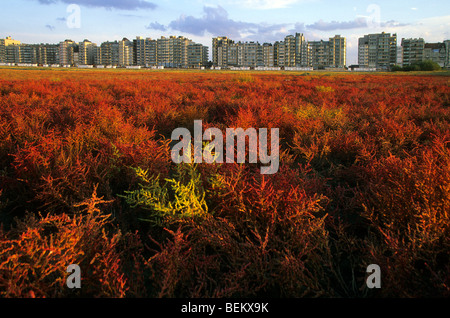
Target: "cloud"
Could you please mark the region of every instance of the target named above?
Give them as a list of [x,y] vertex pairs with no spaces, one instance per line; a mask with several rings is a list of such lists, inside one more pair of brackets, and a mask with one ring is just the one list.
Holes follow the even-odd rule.
[[167,27],[155,21],[155,22],[150,23],[148,26],[145,27],[148,29],[150,29],[162,31],[166,31],[167,29]]
[[358,17],[351,21],[335,21],[327,22],[320,20],[312,24],[306,26],[307,29],[317,30],[322,31],[345,30],[362,28],[381,27],[385,28],[388,27],[396,27],[405,26],[409,24],[404,24],[397,21],[392,20],[385,22],[381,22],[373,21],[368,17]]
[[[228,13],[222,6],[218,5],[217,7],[203,6],[203,16],[199,17],[182,15],[177,19],[172,21],[166,25],[155,22],[150,23],[146,28],[155,30],[164,31],[171,30],[185,33],[197,36],[203,36],[211,34],[213,36],[227,36],[235,40],[239,40],[248,41],[248,40],[270,42],[279,41],[289,34],[300,32],[312,38],[319,38],[323,36],[322,32],[328,32],[338,30],[364,29],[383,28],[396,28],[408,25],[393,20],[384,22],[373,21],[373,18],[365,16],[357,16],[354,20],[346,21],[333,21],[329,22],[320,20],[308,25],[302,22],[270,24],[271,23],[258,23],[239,21],[230,18]],[[246,0],[251,1],[257,2],[260,0]]]
[[256,10],[266,10],[283,9],[288,8],[295,4],[313,2],[318,0],[223,0],[218,2],[235,7],[237,6],[249,9]]
[[83,6],[94,7],[99,7],[109,9],[131,10],[144,9],[154,9],[158,6],[154,3],[143,0],[37,0],[39,3],[47,5],[54,4],[60,2],[68,4],[75,4]]
[[342,29],[348,29],[363,28],[367,27],[367,19],[363,17],[361,17],[351,21],[340,22],[336,21],[326,22],[322,20],[320,20],[312,24],[305,26],[309,29],[319,30],[322,31],[326,31]]
[[253,23],[233,20],[229,18],[228,13],[222,6],[213,7],[205,6],[203,9],[203,16],[199,18],[198,17],[181,15],[178,19],[171,21],[166,27],[156,22],[150,24],[147,28],[152,29],[165,31],[169,29],[198,36],[202,36],[208,33],[217,36],[225,35],[231,38],[240,39],[245,39],[254,36],[268,40],[275,39],[278,34],[284,34],[288,25],[284,24]]
[[206,31],[215,35],[220,35],[229,34],[229,36],[238,36],[242,32],[256,26],[251,23],[235,21],[228,18],[228,13],[222,6],[214,7],[205,7],[203,8],[204,14],[200,19],[193,16],[188,16],[182,15],[176,20],[169,23],[169,27],[172,29],[196,35],[204,35]]
[[409,23],[401,23],[397,21],[393,20],[392,20],[385,22],[381,22],[380,25],[382,27],[388,28],[387,27],[391,28],[398,27],[402,27],[412,25]]
[[293,4],[300,2],[302,2],[302,0],[276,0],[278,1],[270,0],[242,0],[238,1],[238,3],[243,6],[249,8],[262,10],[266,10],[277,9],[286,8]]

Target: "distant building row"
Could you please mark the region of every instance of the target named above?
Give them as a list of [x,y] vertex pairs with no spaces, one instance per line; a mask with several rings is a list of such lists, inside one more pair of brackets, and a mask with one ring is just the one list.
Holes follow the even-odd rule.
[[284,41],[278,41],[273,44],[269,43],[261,44],[257,42],[236,42],[224,36],[212,38],[212,62],[215,67],[226,68],[234,68],[238,67],[243,68],[312,68],[316,69],[327,68],[343,68],[346,64],[346,38],[337,35],[327,41],[307,41],[302,33],[295,33],[297,34],[285,37]]
[[397,46],[397,35],[383,32],[378,34],[369,34],[359,39],[358,48],[358,63],[360,68],[383,70],[390,70],[394,65],[407,66],[417,63],[429,60],[437,63],[442,67],[450,67],[450,39],[441,43],[425,43],[424,39],[402,39],[401,46]]
[[440,43],[426,43],[423,38],[411,38],[407,39],[402,39],[401,45],[398,49],[398,64],[401,66],[407,66],[426,61],[432,61],[438,64],[442,67],[450,67],[450,39]]
[[156,40],[147,38],[138,37],[132,41],[125,38],[121,41],[105,42],[99,46],[87,40],[79,43],[69,40],[56,44],[23,44],[8,37],[0,40],[0,63],[55,65],[94,65],[117,66],[140,66],[144,67],[159,66],[178,68],[198,68],[208,66],[208,47],[194,42],[184,37],[170,37],[162,37]]
[[[98,45],[87,40],[79,43],[69,40],[56,44],[24,44],[9,37],[0,40],[0,64],[16,64],[78,66],[148,67],[187,68],[201,68],[210,65],[208,47],[181,36],[171,36],[155,39],[138,37],[131,41],[125,38],[120,41],[106,42]],[[261,44],[257,42],[236,42],[224,36],[212,38],[212,63],[215,68],[265,69],[269,70],[284,69],[325,69],[346,67],[347,44],[346,38],[337,35],[326,41],[307,41],[302,33],[296,33],[285,37],[283,41]],[[401,46],[397,46],[397,35],[383,32],[376,34],[368,34],[358,39],[358,65],[353,65],[349,68],[363,70],[389,70],[395,65],[407,66],[420,62],[430,60],[445,68],[450,68],[450,39],[440,43],[426,43],[423,38],[402,39]]]

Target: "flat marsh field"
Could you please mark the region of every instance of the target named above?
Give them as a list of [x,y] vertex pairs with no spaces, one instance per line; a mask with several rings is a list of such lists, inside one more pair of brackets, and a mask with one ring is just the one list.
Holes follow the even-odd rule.
[[[0,297],[90,297],[201,298],[262,297],[267,298],[330,297],[450,297],[450,77],[448,72],[426,73],[387,73],[267,72],[15,69],[1,68],[0,78]],[[272,175],[261,175],[259,163],[174,164],[171,158],[171,132],[180,126],[192,130],[195,120],[202,120],[204,128],[279,128],[279,171]],[[81,269],[82,289],[71,289],[66,286],[67,266],[77,264]],[[366,268],[371,264],[379,265],[383,288],[368,289]]]

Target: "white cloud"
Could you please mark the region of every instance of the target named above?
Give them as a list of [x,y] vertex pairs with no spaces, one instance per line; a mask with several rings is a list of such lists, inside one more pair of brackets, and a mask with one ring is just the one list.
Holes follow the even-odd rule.
[[450,38],[450,15],[445,16],[435,17],[422,19],[408,25],[396,26],[391,27],[393,28],[388,28],[387,32],[396,32],[401,42],[401,38],[417,38],[422,37],[427,42],[441,42]]
[[249,8],[262,9],[266,10],[271,9],[277,9],[289,7],[289,6],[298,2],[300,2],[297,0],[243,0],[239,2],[244,6]]
[[248,9],[261,10],[266,10],[281,9],[288,8],[295,4],[311,2],[314,2],[318,0],[221,0],[217,2],[223,5],[227,5],[238,6]]

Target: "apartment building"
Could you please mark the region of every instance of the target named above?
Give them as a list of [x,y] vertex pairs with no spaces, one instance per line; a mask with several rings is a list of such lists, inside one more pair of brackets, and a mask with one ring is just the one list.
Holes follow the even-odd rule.
[[171,36],[168,38],[164,36],[157,40],[157,58],[158,66],[162,66],[172,68],[183,68],[187,67],[187,47],[192,41],[186,38],[181,36],[177,37],[175,36]]
[[0,39],[0,63],[21,64],[59,64],[59,46],[52,44],[24,44],[19,41],[15,41],[9,37],[5,39]]
[[307,63],[302,64],[302,66],[311,66],[315,69],[332,68],[344,68],[346,65],[346,38],[339,35],[337,35],[327,41],[322,40],[318,41],[308,41],[308,55],[309,55]]
[[17,62],[21,64],[37,64],[37,56],[36,45],[32,45],[22,44],[18,46],[15,47],[18,51],[18,60]]
[[59,46],[55,44],[46,44],[40,43],[42,44],[33,45],[29,45],[33,48],[34,52],[33,56],[34,56],[35,60],[26,63],[45,65],[50,65],[59,64]]
[[448,67],[448,46],[449,40],[445,41],[441,43],[426,43],[423,38],[407,38],[409,39],[402,38],[403,66],[407,66],[425,61],[432,61],[438,64],[442,67]]
[[118,66],[119,64],[119,42],[117,41],[108,41],[102,43],[99,51],[97,54],[97,64],[107,66]]
[[298,50],[297,49],[297,38],[292,35],[290,35],[285,37],[284,42],[284,47],[285,45],[284,52],[284,66],[293,67],[297,66],[296,65],[297,55]]
[[236,66],[243,67],[248,67],[253,68],[264,65],[263,62],[264,58],[263,57],[263,49],[261,45],[257,42],[256,42],[250,41],[252,42],[246,42],[237,44],[244,48],[240,51],[242,52],[242,56],[240,59],[241,62]]
[[97,50],[96,49],[97,45],[86,39],[78,44],[79,50],[78,60],[78,64],[83,65],[94,65],[96,61],[96,54]]
[[311,61],[311,66],[315,69],[323,69],[326,67],[331,64],[330,47],[330,42],[321,40],[319,41],[312,41],[308,42],[308,43],[310,47]]
[[230,43],[225,47],[221,47],[217,48],[218,60],[218,64],[215,66],[226,67],[237,67],[237,66],[242,64],[243,62],[243,46],[238,43]]
[[448,54],[447,53],[446,43],[425,43],[424,47],[423,56],[423,60],[425,61],[429,60],[434,62],[438,64],[442,67],[446,67],[447,66],[446,62]]
[[284,67],[286,63],[286,45],[284,41],[276,41],[274,44],[274,66],[280,67]]
[[21,46],[21,42],[13,39],[9,36],[4,39],[0,39],[0,63],[16,63],[19,58],[19,54],[20,50],[17,49]]
[[446,50],[446,54],[444,67],[449,68],[450,68],[450,40],[448,40],[444,41],[444,42]]
[[403,47],[401,46],[397,46],[397,59],[396,64],[399,66],[403,66]]
[[379,34],[370,34],[358,39],[358,62],[360,67],[369,68],[375,68],[379,70],[388,70],[397,63],[397,35],[383,32]]
[[[212,61],[214,66],[223,67],[228,67],[228,61],[229,59],[228,54],[228,50],[230,46],[234,43],[234,41],[224,36],[220,36],[222,37],[217,37],[213,38],[212,43]],[[236,58],[238,57],[234,57],[232,58]]]
[[266,67],[273,67],[275,66],[274,59],[274,46],[270,43],[264,43],[262,47],[263,53],[263,65]]
[[139,36],[133,40],[133,44],[134,54],[133,61],[134,65],[147,67],[152,66],[157,66],[157,41],[150,38],[143,38]]
[[403,38],[401,44],[403,57],[402,62],[402,66],[408,66],[417,63],[424,61],[424,54],[425,42],[423,38],[409,38],[407,39]]
[[66,66],[81,65],[126,66],[138,66],[151,67],[158,66],[183,68],[208,66],[208,47],[195,43],[191,40],[180,36],[171,36],[155,40],[139,37],[131,41],[124,37],[121,41],[107,41],[98,46],[87,39],[79,43],[70,40],[66,40],[57,44],[24,44],[9,37],[0,40],[0,63],[9,63],[13,64],[24,63],[30,64],[53,65],[57,64]]
[[329,45],[330,52],[329,67],[336,68],[344,68],[346,65],[347,47],[346,38],[339,35],[335,35],[335,36],[329,39],[330,44]]
[[65,40],[65,41],[59,43],[59,64],[64,65],[73,65],[78,63],[79,49],[77,43],[71,40]]
[[133,65],[134,55],[134,47],[133,42],[127,39],[128,38],[123,38],[119,43],[119,61],[118,65],[121,66],[131,66]]
[[208,63],[208,58],[209,52],[208,47],[201,45],[203,44],[194,43],[190,43],[187,47],[187,67],[190,68],[197,68],[206,67]]
[[317,68],[324,67],[344,67],[346,64],[346,39],[338,35],[326,41],[316,41],[308,42],[302,33],[297,33],[294,35],[288,35],[281,41],[277,41],[273,44],[269,43],[265,43],[261,45],[257,42],[236,42],[225,37],[221,37],[213,38],[213,65],[219,67],[244,67],[248,68],[271,67],[282,67],[286,68],[301,67],[309,67],[313,66]]
[[147,51],[146,45],[146,41],[143,37],[137,36],[136,39],[133,39],[133,64],[137,66],[145,66],[148,64],[146,55]]

